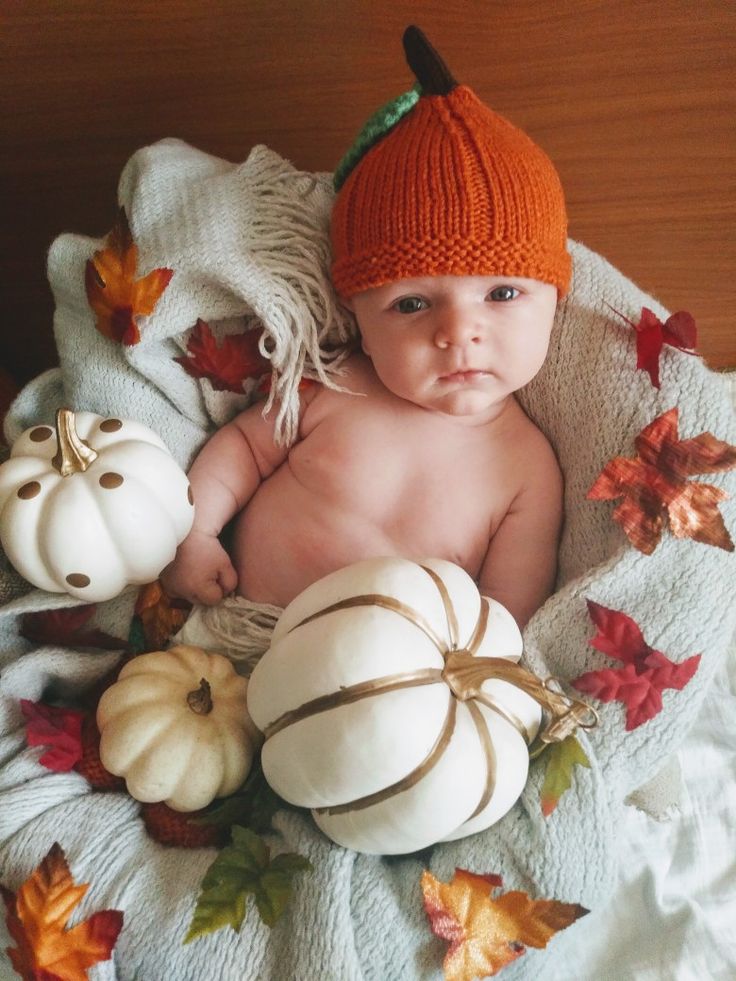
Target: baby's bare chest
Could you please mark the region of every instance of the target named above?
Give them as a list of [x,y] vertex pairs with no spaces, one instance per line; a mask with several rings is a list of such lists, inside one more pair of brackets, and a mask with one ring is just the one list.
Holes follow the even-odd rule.
[[288,463],[291,477],[325,509],[353,515],[357,521],[371,524],[393,538],[424,548],[452,542],[461,553],[486,549],[489,538],[505,514],[519,484],[508,456],[489,433],[440,422],[422,410],[392,413],[388,407],[366,405],[331,415],[315,427],[291,452]]

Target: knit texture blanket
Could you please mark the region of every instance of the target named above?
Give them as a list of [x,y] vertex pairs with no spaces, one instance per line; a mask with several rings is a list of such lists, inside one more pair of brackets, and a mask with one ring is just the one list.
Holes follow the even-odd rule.
[[[133,799],[119,793],[94,793],[78,773],[55,774],[38,765],[39,750],[26,748],[19,698],[63,697],[105,674],[119,655],[32,645],[18,633],[24,611],[73,606],[74,599],[29,589],[8,571],[3,572],[0,614],[0,880],[15,889],[57,840],[65,850],[77,881],[93,881],[79,914],[106,907],[125,910],[125,923],[111,960],[91,971],[90,977],[148,981],[220,978],[226,981],[398,981],[440,978],[444,944],[431,936],[421,902],[420,877],[424,867],[448,881],[456,867],[503,876],[504,888],[599,908],[611,893],[623,844],[617,838],[625,797],[656,774],[686,735],[736,627],[732,556],[724,550],[666,534],[649,557],[634,549],[611,518],[612,504],[586,501],[586,493],[608,459],[633,455],[636,434],[667,409],[678,406],[681,439],[707,431],[728,442],[736,442],[736,425],[725,383],[695,358],[668,347],[662,354],[660,390],[636,367],[635,334],[610,308],[636,321],[644,304],[664,319],[668,313],[599,256],[573,242],[574,277],[571,291],[559,307],[549,355],[540,374],[520,396],[521,403],[555,446],[565,478],[565,522],[557,590],[525,630],[526,663],[534,672],[567,680],[610,663],[588,644],[593,634],[585,599],[625,612],[641,626],[647,643],[678,661],[700,652],[700,667],[684,691],[665,691],[662,713],[628,733],[621,703],[600,706],[599,728],[579,736],[592,766],[576,769],[572,786],[549,819],[540,812],[543,760],[533,763],[525,792],[510,813],[489,831],[413,856],[387,859],[355,854],[333,845],[316,830],[308,813],[279,812],[269,842],[272,852],[295,851],[309,858],[315,871],[297,877],[294,896],[283,919],[270,931],[251,908],[239,933],[226,929],[182,946],[201,880],[215,852],[165,848],[148,839]],[[135,154],[122,175],[119,192],[140,251],[139,275],[162,265],[176,270],[170,286],[142,327],[140,344],[127,349],[97,334],[84,289],[84,264],[103,242],[67,234],[52,244],[48,273],[56,300],[55,331],[61,366],[37,378],[19,396],[6,423],[9,441],[29,425],[51,422],[57,405],[138,419],[156,429],[185,467],[209,433],[247,403],[252,393],[215,392],[207,381],[192,379],[175,361],[198,317],[208,321],[217,337],[260,323],[275,365],[272,389],[282,401],[281,438],[293,435],[296,386],[303,371],[329,384],[339,384],[339,359],[320,353],[320,344],[345,341],[353,330],[337,307],[327,280],[329,187],[325,176],[302,174],[262,146],[236,166],[169,139]],[[556,936],[545,951],[531,950],[503,971],[507,980],[543,979],[562,963],[581,921]],[[134,590],[97,608],[96,624],[123,638],[132,614]],[[720,507],[728,529],[736,530],[734,474],[706,477],[732,494]]]

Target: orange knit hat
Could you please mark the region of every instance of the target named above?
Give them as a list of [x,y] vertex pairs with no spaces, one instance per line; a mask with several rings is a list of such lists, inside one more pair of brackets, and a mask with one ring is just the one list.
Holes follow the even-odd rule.
[[345,297],[396,280],[432,275],[505,275],[531,278],[553,284],[563,296],[569,285],[571,262],[566,245],[567,221],[563,192],[557,172],[548,157],[527,135],[483,104],[467,86],[458,85],[419,29],[409,26],[403,37],[408,62],[419,81],[420,91],[407,93],[374,115],[336,171],[337,194],[331,220],[333,257],[332,276],[336,291]]

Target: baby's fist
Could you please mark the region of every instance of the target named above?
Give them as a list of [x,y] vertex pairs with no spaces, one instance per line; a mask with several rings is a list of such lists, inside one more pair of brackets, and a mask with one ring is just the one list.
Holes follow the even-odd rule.
[[227,553],[217,538],[195,530],[191,532],[178,549],[174,560],[162,573],[160,578],[165,590],[172,596],[183,598],[190,602],[205,605],[215,605],[236,588],[238,580],[237,574]]

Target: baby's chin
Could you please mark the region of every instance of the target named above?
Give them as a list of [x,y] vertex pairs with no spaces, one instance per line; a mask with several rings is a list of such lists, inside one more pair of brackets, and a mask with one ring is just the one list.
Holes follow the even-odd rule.
[[469,389],[471,390],[460,390],[448,393],[435,401],[429,408],[441,414],[455,418],[459,421],[471,423],[481,423],[490,421],[498,416],[512,397],[511,394],[498,395],[487,392]]

